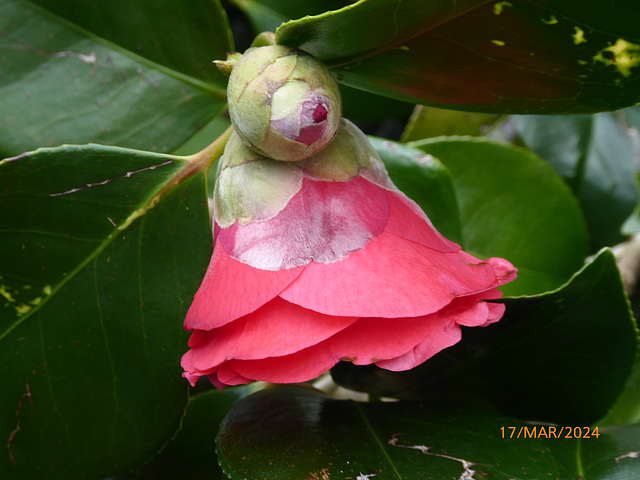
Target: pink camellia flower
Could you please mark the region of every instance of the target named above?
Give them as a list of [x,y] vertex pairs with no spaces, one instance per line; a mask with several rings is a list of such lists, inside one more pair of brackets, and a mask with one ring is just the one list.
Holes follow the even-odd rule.
[[514,279],[517,271],[508,261],[498,258],[479,260],[439,234],[419,207],[392,184],[382,163],[364,135],[349,122],[343,119],[336,138],[323,150],[300,162],[279,162],[262,156],[245,147],[235,135],[230,139],[218,169],[214,206],[214,250],[209,268],[185,320],[185,329],[193,330],[188,351],[181,360],[185,376],[194,386],[199,376],[207,376],[217,388],[259,380],[277,383],[301,382],[315,378],[342,360],[359,365],[372,364],[393,371],[409,370],[461,339],[461,326],[485,326],[500,319],[505,305],[483,301],[501,297],[498,287]]

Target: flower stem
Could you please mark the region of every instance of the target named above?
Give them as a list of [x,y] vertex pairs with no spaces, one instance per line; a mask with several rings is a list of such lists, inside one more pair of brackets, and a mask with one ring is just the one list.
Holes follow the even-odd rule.
[[222,154],[234,127],[230,126],[206,148],[193,155],[176,157],[187,161],[185,167],[179,170],[158,192],[152,201],[154,206],[164,195],[189,178],[201,172],[208,178],[208,172],[211,166]]
[[230,136],[233,131],[233,127],[229,126],[220,136],[204,149],[197,153],[184,157],[182,157],[193,165],[197,171],[203,171],[207,172],[211,166],[222,154]]

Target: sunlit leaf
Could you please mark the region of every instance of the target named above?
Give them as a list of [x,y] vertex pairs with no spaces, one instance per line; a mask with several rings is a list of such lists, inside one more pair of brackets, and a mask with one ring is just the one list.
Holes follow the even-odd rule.
[[633,148],[633,141],[625,126],[618,121],[615,114],[601,113],[596,115],[564,116],[518,116],[513,119],[513,125],[527,147],[544,158],[565,178],[579,200],[587,221],[591,238],[592,248],[596,250],[604,246],[616,244],[622,240],[621,226],[633,211],[638,201],[638,195],[634,173],[637,168]]
[[522,295],[539,293],[559,287],[582,266],[587,250],[587,235],[583,218],[576,199],[554,170],[539,157],[523,149],[501,144],[480,138],[441,137],[409,144],[438,158],[452,174],[460,212],[464,248],[480,256],[499,256],[507,259],[519,269],[518,279],[502,288],[507,295]]
[[481,113],[467,112],[434,108],[417,105],[414,110],[401,139],[402,142],[418,141],[418,140],[440,136],[465,135],[477,136],[485,134],[491,127],[502,116]]

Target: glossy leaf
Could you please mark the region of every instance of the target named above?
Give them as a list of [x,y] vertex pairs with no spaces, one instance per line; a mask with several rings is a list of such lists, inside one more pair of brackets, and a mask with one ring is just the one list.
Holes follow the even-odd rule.
[[[568,480],[582,477],[594,480],[632,478],[640,466],[637,450],[640,425],[620,427],[598,428],[597,438],[589,427],[568,430],[558,426],[530,424],[476,408],[435,407],[418,403],[359,403],[332,399],[320,393],[297,387],[275,387],[255,394],[237,404],[224,421],[218,440],[220,460],[224,470],[231,479],[323,478],[408,480],[428,478],[518,480],[541,478]],[[545,438],[550,432],[563,438]]]
[[[637,328],[612,253],[604,249],[596,259],[575,276],[569,284],[558,291],[530,300],[507,300],[508,321],[483,362],[478,363],[476,373],[483,370],[493,388],[489,394],[503,411],[520,417],[525,411],[529,417],[572,424],[590,424],[604,416],[613,405],[623,389],[633,366],[638,347]],[[505,369],[506,361],[513,366]],[[496,393],[501,384],[502,393]]]
[[340,87],[343,105],[343,116],[355,122],[381,122],[399,119],[401,122],[398,135],[389,138],[399,138],[399,134],[410,116],[413,109],[413,104],[395,100],[391,98],[382,96],[347,86],[343,84]]
[[186,410],[181,429],[162,452],[149,463],[139,470],[119,480],[135,479],[140,480],[200,480],[227,479],[218,465],[215,452],[215,440],[221,422],[232,407],[240,400],[260,388],[259,384],[255,384],[234,388],[228,388],[222,391],[210,390],[192,397]]
[[297,19],[309,15],[315,15],[323,13],[330,10],[337,10],[349,4],[349,0],[231,0],[231,2],[243,11],[250,21],[256,33],[267,31],[274,31],[283,23],[293,19]]
[[462,233],[460,221],[460,215],[452,178],[448,170],[435,158],[415,148],[373,137],[368,138],[383,161],[392,180],[399,189],[417,203],[427,215],[436,228],[447,238],[458,243],[462,241]]
[[[330,10],[337,10],[351,3],[345,0],[270,0],[266,1],[246,0],[232,0],[234,4],[244,12],[253,27],[254,36],[264,31],[275,31],[281,24],[290,20],[312,15],[320,14]],[[341,84],[344,116],[353,121],[380,121],[390,117],[407,119],[411,113],[413,106],[412,104],[373,94]]]
[[629,423],[640,423],[640,403],[638,400],[640,397],[640,357],[635,363],[624,390],[621,394],[616,403],[604,418],[598,422],[604,425],[619,425]]
[[627,131],[627,127],[619,123],[614,113],[601,113],[593,116],[518,116],[513,119],[513,125],[527,147],[544,158],[565,178],[579,200],[587,220],[593,250],[622,241],[621,226],[633,211],[638,201],[638,193],[634,175],[636,169],[632,138]]
[[0,391],[0,437],[8,440],[10,455],[0,455],[0,476],[4,479],[36,479],[101,478],[126,471],[150,459],[169,439],[178,428],[187,400],[187,383],[181,376],[179,361],[186,348],[186,334],[182,327],[183,318],[204,273],[212,245],[204,175],[187,176],[194,166],[184,159],[118,148],[90,145],[42,149],[0,162],[2,186],[0,193],[0,292],[0,351],[3,385]]
[[226,107],[226,79],[211,62],[226,55],[233,48],[225,13],[217,1],[178,2],[162,1],[127,2],[123,0],[96,3],[76,0],[39,0],[32,2],[5,0],[0,7],[0,105],[0,157],[11,156],[43,146],[53,146],[65,143],[103,143],[163,152],[168,152],[179,145]]
[[465,135],[478,136],[485,134],[497,120],[501,118],[497,115],[441,109],[417,105],[413,113],[401,138],[402,142],[416,141],[439,136]]
[[460,210],[463,248],[483,257],[497,256],[509,259],[519,270],[518,279],[502,288],[506,295],[520,295],[541,293],[558,287],[568,280],[571,275],[581,267],[587,250],[587,234],[580,210],[574,197],[555,171],[537,156],[523,149],[501,144],[480,138],[443,137],[409,144],[438,158],[451,172]]
[[396,373],[368,367],[367,372],[343,363],[331,372],[340,385],[384,396],[396,396],[477,405],[488,401],[504,414],[522,418],[576,425],[588,425],[603,417],[614,405],[622,391],[633,367],[637,350],[637,330],[613,256],[610,251],[604,250],[566,285],[557,291],[526,299],[506,299],[506,313],[499,323],[483,329],[465,329],[461,343],[444,351],[413,371]]
[[396,0],[362,0],[337,11],[288,22],[277,30],[277,43],[305,49],[330,65],[340,81],[348,85],[395,98],[440,107],[492,113],[586,113],[621,108],[640,102],[640,40],[637,29],[640,19],[640,11],[635,0],[543,1],[512,0],[508,2],[479,0],[448,1]]

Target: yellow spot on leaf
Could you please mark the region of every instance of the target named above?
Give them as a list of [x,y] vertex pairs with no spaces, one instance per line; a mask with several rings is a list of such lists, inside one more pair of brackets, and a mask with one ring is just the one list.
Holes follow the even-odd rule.
[[15,307],[18,314],[19,315],[23,315],[29,312],[32,308],[31,306],[26,305],[22,304],[21,306]]
[[575,31],[574,35],[573,33],[574,44],[578,45],[579,44],[587,42],[587,41],[584,37],[584,31],[580,28],[576,26],[577,27],[574,27]]
[[505,7],[510,6],[512,6],[512,4],[506,1],[502,1],[504,2],[499,2],[495,4],[494,5],[493,11],[495,15],[500,15]]
[[50,295],[52,291],[51,285],[45,285],[43,288],[43,293],[46,295]]
[[15,302],[11,294],[6,288],[6,286],[2,285],[0,285],[0,295],[2,295],[7,301],[11,302]]
[[557,24],[558,22],[557,18],[553,15],[551,15],[549,19],[541,19],[544,24],[550,25]]
[[504,46],[505,44],[505,42],[500,40],[491,40],[491,42],[499,46]]
[[624,77],[629,77],[631,68],[640,66],[640,45],[634,44],[623,39],[619,38],[615,44],[603,49],[593,57],[594,61],[598,61],[603,63],[608,66],[613,65]]
[[36,306],[41,303],[42,299],[42,297],[38,297],[29,302],[32,305]]

